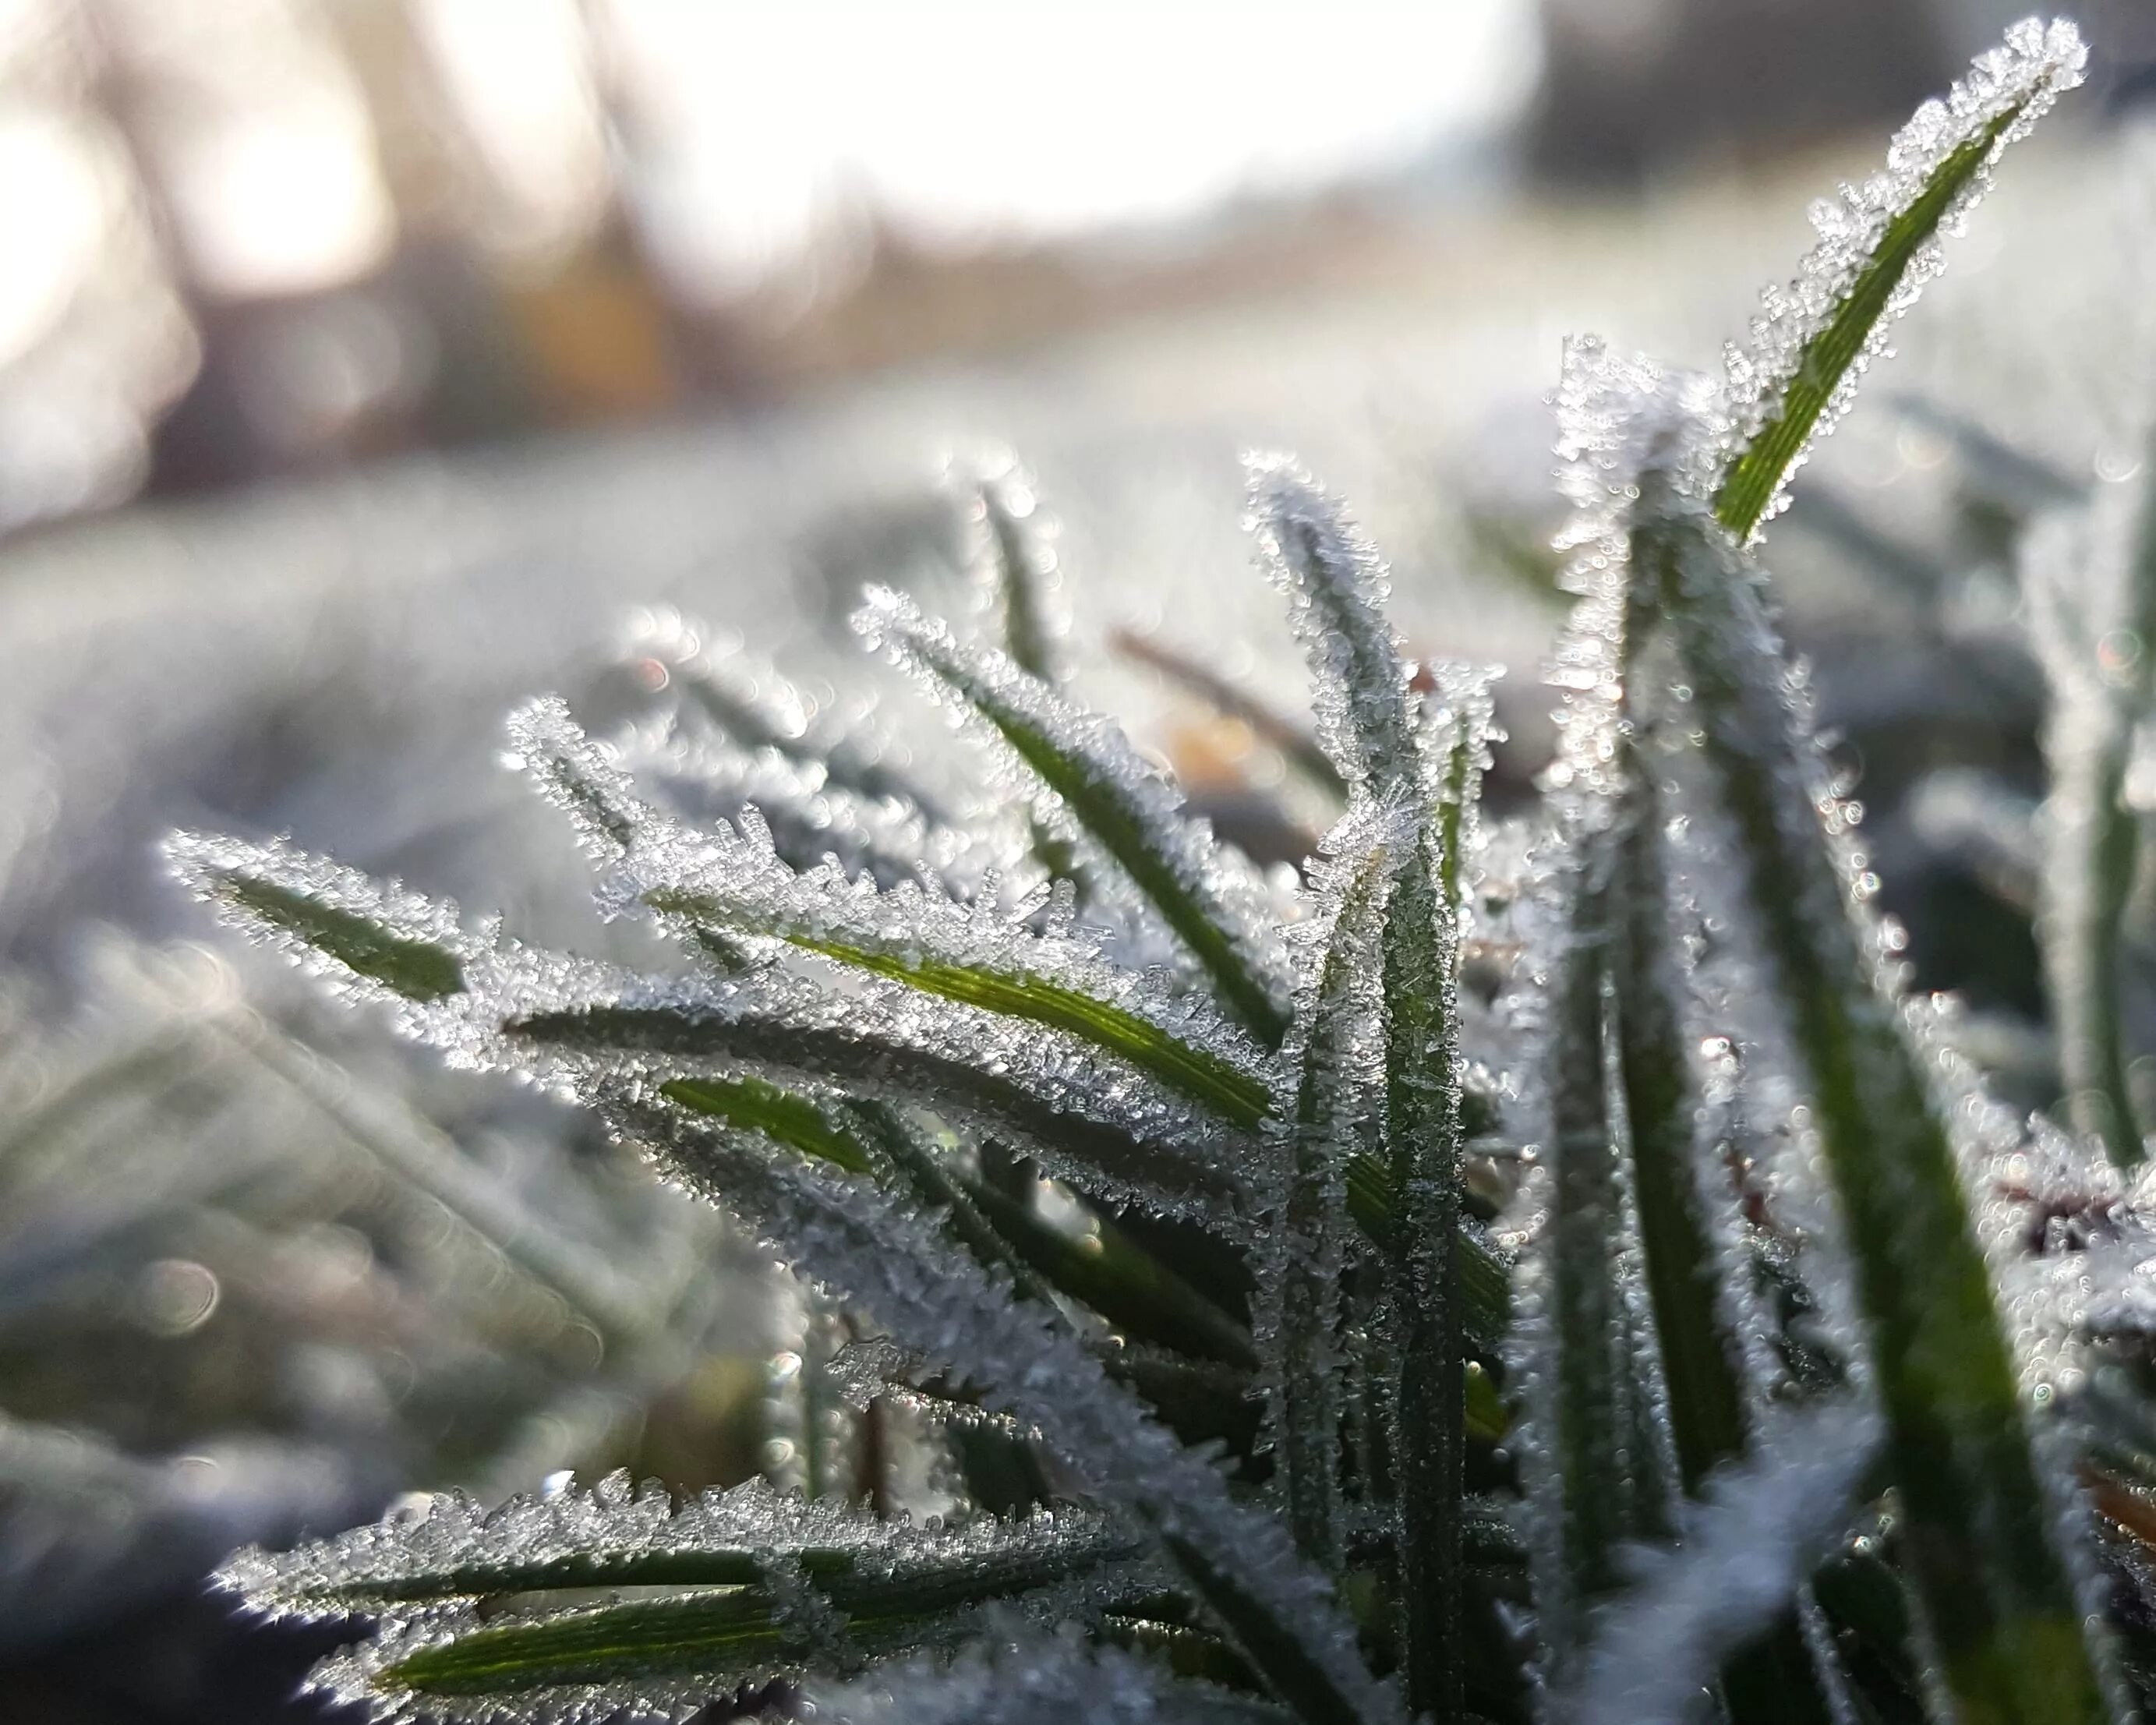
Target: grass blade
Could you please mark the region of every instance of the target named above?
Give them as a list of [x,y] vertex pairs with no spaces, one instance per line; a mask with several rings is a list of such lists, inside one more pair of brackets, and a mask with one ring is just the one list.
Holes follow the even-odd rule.
[[1548,991],[1550,1019],[1540,1060],[1548,1096],[1541,1239],[1532,1260],[1522,1359],[1531,1424],[1527,1473],[1539,1525],[1535,1594],[1553,1677],[1573,1675],[1587,1640],[1589,1608],[1625,1588],[1625,1548],[1671,1536],[1674,1480],[1650,1326],[1645,1321],[1639,1219],[1628,1185],[1628,1142],[1622,1081],[1620,1009],[1610,973],[1614,850],[1608,830],[1585,843],[1552,911],[1563,921]]
[[708,1068],[730,1078],[751,1074],[787,1090],[824,1091],[910,1106],[932,1099],[937,1110],[960,1123],[1009,1138],[1081,1187],[1098,1186],[1164,1211],[1224,1217],[1240,1193],[1237,1180],[1199,1145],[1173,1132],[1145,1132],[1131,1118],[1087,1115],[1082,1092],[1051,1099],[1020,1073],[998,1070],[968,1053],[882,1029],[837,1008],[859,1006],[859,1000],[792,1010],[764,990],[743,988],[730,1011],[636,1000],[596,1000],[508,1017],[498,1028],[527,1060],[544,1055],[661,1056],[685,1079]]
[[1179,798],[1111,725],[1070,705],[999,655],[968,652],[901,596],[876,589],[855,623],[864,637],[980,721],[1054,799],[1059,813],[1107,855],[1207,975],[1225,1009],[1265,1047],[1277,1047],[1286,1029],[1284,980],[1277,949],[1256,894],[1235,877],[1204,827],[1183,814]]
[[1969,1717],[2002,1722],[2101,1720],[2107,1717],[2102,1649],[2092,1642],[2069,1564],[2052,1538],[2057,1515],[2022,1419],[2013,1355],[1964,1197],[1948,1124],[1859,942],[1850,896],[1819,811],[1837,806],[1818,788],[1825,776],[1801,719],[1782,704],[1791,674],[1762,608],[1755,577],[1711,521],[1676,499],[1642,505],[1652,529],[1635,536],[1640,567],[1670,618],[1738,854],[1729,858],[1775,970],[1774,983],[1803,1074],[1820,1156],[1846,1230],[1876,1394],[1886,1417],[1889,1461],[1907,1521],[1910,1570],[1936,1647],[1943,1685]]
[[1435,783],[1423,784],[1413,855],[1402,871],[1383,933],[1383,975],[1389,1013],[1385,1059],[1387,1148],[1394,1187],[1402,1198],[1399,1248],[1391,1260],[1390,1303],[1400,1343],[1396,1412],[1402,1430],[1419,1435],[1399,1455],[1397,1516],[1406,1671],[1411,1707],[1450,1717],[1460,1705],[1464,1569],[1459,1543],[1467,1414],[1463,1339],[1477,1327],[1465,1271],[1460,1189],[1464,1142],[1458,1019],[1460,949],[1474,815],[1493,721],[1486,679],[1448,668],[1438,678],[1439,704],[1416,752]]
[[968,486],[966,514],[981,537],[976,578],[1005,655],[1024,674],[1051,685],[1061,681],[1057,643],[1065,627],[1055,590],[1059,584],[1056,554],[1046,542],[1054,525],[1041,517],[1031,476],[1014,462],[1006,462],[998,471],[983,472]]
[[1739,444],[1728,455],[1713,502],[1715,517],[1740,542],[1750,539],[1781,506],[1789,475],[1801,464],[1816,433],[1830,429],[1850,403],[1868,360],[1884,351],[1890,321],[1907,309],[1942,265],[1938,235],[1953,230],[1989,185],[1989,170],[2008,143],[2025,134],[2063,91],[2079,83],[2087,54],[2071,24],[2029,20],[2010,31],[2005,45],[1981,57],[1943,101],[1926,104],[1892,143],[1885,172],[1844,191],[1815,217],[1821,237],[1789,290],[1768,294],[1748,350],[1731,350],[1728,391]]
[[1379,945],[1389,891],[1403,846],[1383,810],[1355,805],[1327,836],[1312,892],[1318,910],[1306,923],[1312,955],[1285,1050],[1273,1236],[1260,1255],[1262,1324],[1272,1400],[1272,1423],[1288,1526],[1306,1558],[1337,1574],[1342,1560],[1340,1362],[1337,1354],[1345,1162],[1378,1116],[1383,1092]]
[[167,839],[166,855],[185,886],[252,938],[275,944],[321,972],[403,1001],[426,1005],[462,993],[465,986],[455,909],[293,850],[280,841],[260,846],[182,832]]
[[925,1583],[1019,1556],[1029,1573],[1073,1569],[1136,1553],[1142,1540],[1095,1512],[1068,1508],[1026,1522],[947,1529],[890,1523],[836,1498],[801,1499],[759,1480],[676,1504],[661,1490],[632,1491],[627,1474],[613,1475],[588,1491],[517,1498],[490,1511],[455,1492],[434,1494],[422,1517],[371,1524],[281,1553],[252,1547],[230,1558],[214,1579],[259,1615],[309,1622],[465,1598],[626,1586],[761,1586],[773,1552],[798,1564],[810,1579],[839,1592],[877,1584],[877,1572],[890,1558]]
[[[2042,522],[2024,543],[2022,581],[2052,697],[2043,742],[2053,781],[2042,824],[2050,842],[2039,891],[2038,914],[2066,1100],[2075,1127],[2101,1142],[2116,1166],[2135,1168],[2146,1155],[2141,1121],[2128,1072],[2134,1054],[2126,1024],[2124,993],[2134,942],[2127,921],[2143,858],[2142,817],[2126,796],[2138,727],[2156,701],[2156,486],[2147,476],[2128,485],[2103,486],[2086,509]],[[2130,654],[2118,653],[2119,642],[2136,643]]]

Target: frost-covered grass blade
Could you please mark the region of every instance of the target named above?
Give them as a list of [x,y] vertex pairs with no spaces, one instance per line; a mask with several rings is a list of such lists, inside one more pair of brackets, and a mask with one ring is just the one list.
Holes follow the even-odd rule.
[[1948,1121],[1856,938],[1846,884],[1821,819],[1823,769],[1779,697],[1789,673],[1758,606],[1756,588],[1718,528],[1671,503],[1647,563],[1676,627],[1721,798],[1736,832],[1743,896],[1759,923],[1810,1092],[1813,1130],[1846,1229],[1894,1479],[1908,1524],[1909,1562],[1947,1689],[1972,1716],[2003,1721],[2107,1717],[2101,1648],[2090,1639],[2074,1574],[2055,1543],[2060,1486],[2046,1485],[2020,1409],[2014,1358],[1964,1197]]
[[2071,24],[2028,20],[2010,32],[2005,45],[1983,56],[1944,100],[1926,104],[1891,144],[1886,170],[1815,208],[1820,240],[1789,290],[1769,291],[1748,349],[1731,348],[1727,371],[1735,442],[1713,496],[1715,517],[1742,542],[1780,507],[1789,475],[1801,462],[1815,432],[1830,429],[1848,405],[1868,361],[1885,349],[1890,322],[1910,306],[1942,264],[1938,236],[1953,230],[1988,185],[1989,170],[2007,143],[2025,134],[2061,93],[2080,82],[2087,53]]
[[434,906],[276,844],[263,847],[180,834],[167,842],[167,854],[186,885],[259,940],[283,940],[292,951],[311,954],[350,978],[422,1005],[464,992],[465,983],[453,911],[445,918]]
[[1113,860],[1143,900],[1180,941],[1216,989],[1224,1009],[1265,1045],[1277,1046],[1286,1029],[1281,965],[1254,885],[1239,877],[1204,826],[1183,813],[1179,798],[1110,722],[1077,709],[998,654],[968,652],[901,596],[877,589],[855,621],[862,635],[979,720],[1051,797],[1057,815]]

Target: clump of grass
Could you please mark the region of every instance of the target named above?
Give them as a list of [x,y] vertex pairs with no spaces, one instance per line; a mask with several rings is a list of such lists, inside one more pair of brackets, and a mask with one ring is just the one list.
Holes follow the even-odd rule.
[[[257,1611],[372,1622],[316,1680],[381,1717],[550,1720],[678,1711],[783,1676],[824,1717],[1455,1718],[2097,1721],[2128,1712],[2136,1618],[2102,1609],[2109,1550],[2082,1494],[2092,1479],[2117,1522],[2150,1477],[2148,1404],[2114,1358],[2146,1225],[2121,1168],[2140,1153],[2116,1099],[2094,1137],[2015,1119],[1948,1048],[1943,1008],[1902,995],[1899,946],[1777,624],[1756,544],[1814,437],[1832,425],[2005,148],[2080,75],[2071,28],[2025,24],[1895,139],[1885,171],[1819,212],[1820,244],[1715,380],[1574,343],[1559,393],[1573,616],[1556,657],[1560,746],[1532,815],[1486,823],[1479,801],[1494,725],[1486,673],[1410,660],[1386,619],[1389,573],[1337,501],[1289,462],[1253,464],[1249,506],[1260,562],[1285,595],[1318,693],[1312,732],[1289,740],[1340,809],[1296,885],[1264,877],[1188,813],[1175,785],[1058,680],[1055,594],[1008,475],[979,490],[987,644],[875,590],[855,619],[862,639],[947,708],[992,775],[978,816],[911,786],[901,757],[864,726],[824,737],[684,643],[665,776],[696,785],[695,820],[650,801],[631,773],[651,733],[606,744],[548,701],[512,721],[512,750],[603,869],[602,903],[675,937],[682,963],[653,975],[531,948],[440,903],[282,846],[177,838],[175,866],[203,898],[459,1065],[518,1073],[589,1108],[677,1182],[737,1215],[871,1335],[832,1364],[856,1404],[901,1409],[954,1469],[962,1513],[918,1527],[845,1495],[788,1497],[756,1483],[685,1502],[619,1477],[481,1512],[461,1499],[281,1555],[243,1552],[223,1578]],[[2099,977],[2082,1027],[2107,1035]]]

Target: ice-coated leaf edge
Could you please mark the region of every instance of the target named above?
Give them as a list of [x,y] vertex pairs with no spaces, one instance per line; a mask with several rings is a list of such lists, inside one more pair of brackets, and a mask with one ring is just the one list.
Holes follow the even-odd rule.
[[2010,29],[2002,45],[1983,54],[1943,99],[1926,103],[1891,142],[1885,170],[1814,208],[1820,239],[1788,290],[1769,290],[1747,347],[1731,346],[1725,367],[1731,426],[1722,475],[1713,495],[1715,516],[1742,543],[1782,507],[1789,475],[1803,462],[1816,434],[1830,429],[1850,402],[1868,361],[1886,349],[1888,329],[1942,267],[1938,236],[1953,230],[1989,185],[1990,168],[2008,145],[2027,133],[2058,97],[2081,81],[2087,54],[2072,23],[2027,19]]

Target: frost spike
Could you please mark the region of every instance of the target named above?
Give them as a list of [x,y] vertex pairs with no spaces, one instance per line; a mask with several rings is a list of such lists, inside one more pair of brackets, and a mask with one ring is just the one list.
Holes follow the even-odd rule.
[[1964,1200],[1950,1133],[1888,999],[1871,979],[1821,819],[1815,747],[1780,701],[1789,674],[1752,570],[1706,511],[1670,492],[1668,475],[1648,474],[1642,516],[1655,526],[1634,540],[1672,627],[1695,696],[1693,709],[1744,864],[1743,892],[1758,918],[1810,1092],[1815,1131],[1848,1239],[1876,1391],[1887,1420],[1888,1456],[1905,1513],[1909,1566],[1948,1691],[1972,1718],[2006,1722],[2099,1721],[2108,1717],[2103,1666],[2067,1560],[2056,1546],[2060,1518],[2022,1419],[2014,1357]]
[[1233,891],[1209,829],[1183,814],[1180,798],[1111,723],[1073,706],[998,653],[968,652],[904,596],[872,588],[854,624],[861,635],[985,724],[1029,773],[1050,791],[1065,814],[1113,860],[1211,979],[1224,1008],[1267,1048],[1277,1047],[1286,1029],[1272,942],[1260,906]]
[[1885,172],[1815,208],[1820,238],[1789,289],[1765,295],[1766,313],[1754,320],[1749,350],[1729,350],[1728,390],[1738,440],[1713,500],[1716,518],[1743,543],[1781,507],[1789,476],[1804,460],[1816,429],[1829,429],[1849,403],[1868,360],[1886,352],[1889,324],[1907,309],[1942,265],[1938,235],[1953,230],[1989,186],[1990,169],[2007,145],[2026,133],[2062,93],[2081,82],[2087,53],[2071,23],[2029,19],[2010,29],[2004,45],[1981,56],[1944,100],[1925,103],[1891,143]]
[[1260,1256],[1260,1296],[1273,1399],[1272,1429],[1289,1526],[1306,1558],[1337,1574],[1342,1563],[1340,1363],[1337,1354],[1346,1161],[1380,1111],[1383,1073],[1376,1047],[1382,1020],[1378,946],[1389,890],[1403,848],[1384,811],[1360,803],[1327,834],[1312,893],[1319,909],[1307,926],[1314,950],[1283,1055],[1281,1125],[1278,1131],[1279,1189],[1274,1237]]

